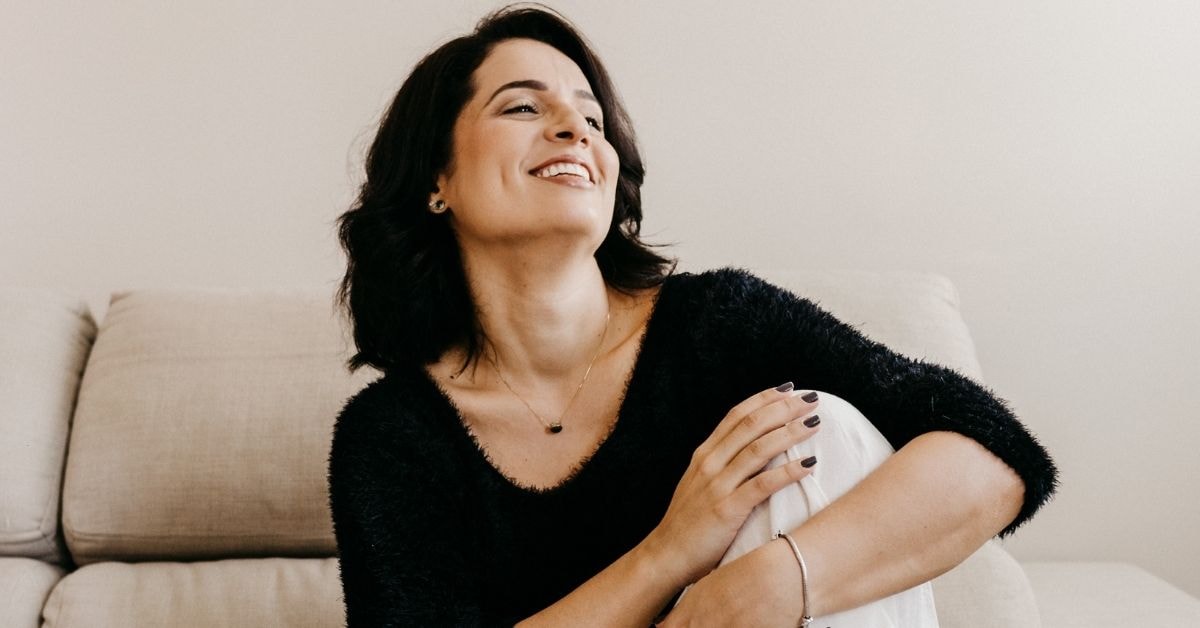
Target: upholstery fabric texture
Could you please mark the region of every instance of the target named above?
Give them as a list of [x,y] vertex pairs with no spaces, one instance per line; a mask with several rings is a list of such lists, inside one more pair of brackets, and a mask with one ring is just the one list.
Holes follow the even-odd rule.
[[886,273],[858,271],[765,271],[762,276],[810,300],[871,338],[906,356],[948,366],[981,383],[983,376],[971,335],[961,315],[957,290],[949,279],[938,274],[895,271]]
[[65,451],[78,384],[97,329],[84,303],[80,300],[47,290],[5,289],[0,291],[0,390],[0,486],[0,555],[31,557],[54,563],[64,563],[65,555],[58,526],[60,490]]
[[[327,291],[150,290],[115,295],[89,359],[95,325],[66,326],[48,335],[78,339],[76,377],[87,360],[63,483],[63,530],[81,568],[59,581],[62,571],[40,562],[0,559],[0,626],[37,627],[44,598],[46,628],[145,625],[229,626],[341,626],[344,620],[335,558],[236,558],[243,556],[333,556],[335,549],[329,520],[325,474],[331,427],[342,402],[378,375],[367,369],[351,377],[343,366],[351,351]],[[793,272],[766,276],[816,301],[868,335],[908,355],[946,364],[973,378],[980,374],[971,340],[957,310],[957,298],[949,282],[937,276],[905,273]],[[936,592],[962,578],[982,598],[1029,586],[1021,572],[1007,569],[1013,560],[995,545],[934,582]],[[956,618],[939,611],[942,628],[990,627],[996,605],[973,598]],[[46,325],[54,319],[44,314],[57,299],[39,296],[41,303],[21,303],[23,321]],[[66,438],[71,409],[31,413],[38,422],[61,416],[60,438]],[[82,306],[62,299],[58,309],[90,323]],[[10,382],[9,344],[4,344],[1,384]],[[1027,618],[1009,613],[1010,625],[1037,626]],[[10,403],[0,429],[14,421]],[[16,313],[2,308],[8,330]],[[28,342],[35,335],[24,330],[16,338]],[[44,454],[62,457],[63,444]],[[9,454],[0,441],[0,466]],[[23,611],[22,624],[12,617],[19,606]],[[64,384],[73,402],[75,383]],[[36,385],[58,378],[42,375]],[[948,602],[938,593],[939,610]],[[13,512],[6,500],[2,514]]]
[[60,567],[38,560],[21,557],[0,557],[0,626],[7,628],[39,628],[41,624],[41,611],[50,591],[63,575],[63,571]]
[[85,566],[65,577],[54,589],[45,607],[45,628],[123,628],[137,626],[186,626],[190,628],[223,628],[233,626],[308,628],[335,628],[342,625],[342,607],[335,559],[270,559],[243,559],[190,563],[147,563],[131,564],[108,562]]
[[[956,626],[978,628],[1006,628],[1014,626],[1025,628],[1039,628],[1042,624],[1030,581],[1016,560],[1002,549],[1000,542],[993,540],[986,544],[960,565],[933,581],[933,588],[941,628]],[[1047,628],[1055,628],[1055,624],[1047,624]]]
[[1024,564],[1029,578],[1039,595],[1039,606],[1043,623],[1048,628],[1124,628],[1130,626],[1161,628],[1195,628],[1200,626],[1200,600],[1175,587],[1143,569],[1127,563],[1107,562],[1035,562]]
[[335,551],[327,500],[325,468],[334,417],[342,401],[373,376],[364,370],[353,378],[343,367],[348,345],[327,292],[143,291],[115,296],[100,329],[81,385],[63,491],[63,528],[72,554],[79,565],[105,560],[169,560],[267,556],[331,556]]

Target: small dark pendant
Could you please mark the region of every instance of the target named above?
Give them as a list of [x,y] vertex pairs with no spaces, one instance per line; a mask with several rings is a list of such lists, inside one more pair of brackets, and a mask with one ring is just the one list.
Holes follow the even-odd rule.
[[557,434],[561,432],[563,428],[560,422],[555,422],[547,427],[548,433],[553,434]]

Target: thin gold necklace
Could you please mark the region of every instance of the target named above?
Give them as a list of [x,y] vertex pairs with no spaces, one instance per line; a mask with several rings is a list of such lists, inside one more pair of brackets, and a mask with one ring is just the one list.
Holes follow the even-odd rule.
[[485,351],[485,356],[492,365],[502,383],[530,412],[544,427],[548,434],[557,434],[563,431],[562,422],[587,380],[595,362],[602,350],[607,334],[611,317],[611,305],[606,312],[605,326],[598,346],[595,353],[589,362],[584,375],[565,408],[564,408],[557,421],[548,422],[513,388],[505,378],[495,358],[489,353]]

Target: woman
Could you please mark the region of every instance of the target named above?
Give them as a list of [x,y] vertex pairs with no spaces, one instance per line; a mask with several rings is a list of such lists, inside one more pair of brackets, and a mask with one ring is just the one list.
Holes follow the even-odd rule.
[[[341,218],[341,237],[350,261],[340,294],[353,322],[357,352],[350,366],[372,365],[384,375],[349,401],[337,421],[330,463],[330,491],[348,621],[351,626],[421,625],[629,625],[795,626],[803,617],[831,615],[912,588],[957,564],[991,536],[1017,528],[1050,496],[1056,472],[1047,455],[998,400],[955,372],[895,356],[804,300],[736,270],[685,275],[640,241],[642,164],[630,124],[604,68],[577,33],[557,15],[529,8],[503,10],[484,19],[473,34],[447,43],[421,61],[400,89],[371,149],[359,202]],[[899,451],[828,507],[758,547],[744,547],[739,532],[771,496],[848,462],[792,454],[830,428],[826,409],[840,396],[862,412]],[[823,392],[797,395],[790,381]]]

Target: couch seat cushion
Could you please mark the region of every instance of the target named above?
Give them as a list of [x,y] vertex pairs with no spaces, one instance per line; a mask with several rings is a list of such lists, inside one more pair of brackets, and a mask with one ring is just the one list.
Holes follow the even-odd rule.
[[316,628],[339,628],[345,623],[336,559],[243,559],[190,563],[149,563],[131,564],[107,562],[85,566],[63,578],[53,590],[46,604],[44,628],[122,628],[132,626],[186,626],[190,628],[221,628],[233,626]]
[[1034,589],[1045,628],[1125,628],[1130,626],[1161,628],[1200,628],[1200,600],[1142,569],[1129,563],[1109,562],[1026,562],[1024,566]]
[[0,626],[7,628],[38,628],[41,624],[41,611],[49,593],[63,575],[63,570],[57,566],[37,560],[21,557],[0,557]]

